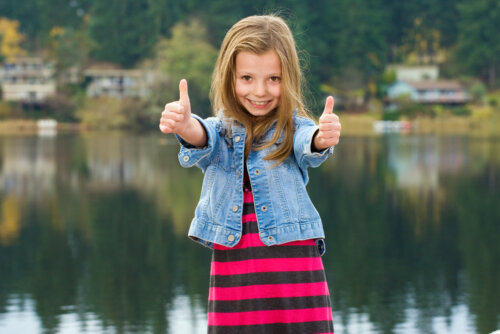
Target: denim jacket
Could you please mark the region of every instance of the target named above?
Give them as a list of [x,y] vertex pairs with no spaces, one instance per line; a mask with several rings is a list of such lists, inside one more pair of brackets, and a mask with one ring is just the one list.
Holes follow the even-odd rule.
[[[317,152],[311,152],[311,141],[318,128],[312,120],[294,115],[294,125],[293,150],[287,159],[273,168],[275,162],[262,159],[276,146],[261,150],[251,150],[247,160],[247,168],[252,188],[260,238],[264,244],[270,246],[298,240],[319,239],[320,254],[324,253],[324,232],[320,216],[310,200],[306,190],[308,179],[307,167],[318,167],[333,151],[333,147]],[[214,243],[229,247],[236,246],[242,235],[243,192],[245,129],[239,122],[232,121],[231,125],[217,117],[204,119],[192,114],[205,128],[207,136],[207,145],[202,148],[196,148],[176,136],[182,146],[178,155],[181,166],[186,167],[198,166],[203,172],[204,178],[200,198],[188,234],[190,238],[212,249]],[[272,126],[264,136],[264,140],[270,139],[276,129]]]

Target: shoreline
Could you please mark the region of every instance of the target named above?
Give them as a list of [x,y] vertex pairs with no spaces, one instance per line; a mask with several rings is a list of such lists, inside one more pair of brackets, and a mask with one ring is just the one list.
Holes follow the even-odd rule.
[[81,132],[85,130],[85,125],[78,123],[65,123],[67,122],[57,123],[56,127],[52,129],[44,129],[40,128],[37,124],[37,120],[21,119],[14,119],[10,120],[0,120],[0,135],[34,135],[46,130],[64,133],[76,133]]
[[[369,115],[353,115],[341,114],[339,115],[342,126],[342,135],[374,136],[389,133],[414,134],[424,135],[427,134],[450,135],[471,135],[485,137],[493,137],[500,136],[500,121],[488,118],[482,119],[477,119],[452,116],[429,118],[431,117],[423,117],[412,120],[404,120],[412,126],[405,129],[398,129],[387,131],[376,131],[374,124],[380,120]],[[46,129],[38,127],[37,120],[19,119],[11,120],[0,120],[0,135],[35,135],[46,131],[58,133],[80,133],[90,131],[103,131],[89,128],[80,123],[66,123],[68,122],[57,123],[56,128]],[[110,129],[106,131],[116,131],[120,129]]]
[[342,135],[378,135],[386,133],[419,134],[418,135],[434,134],[441,135],[471,135],[485,137],[495,137],[500,136],[500,122],[493,119],[479,119],[450,116],[429,118],[431,117],[422,117],[411,120],[401,120],[409,124],[409,128],[392,131],[385,131],[379,132],[374,129],[374,123],[381,121],[370,116],[350,115],[339,115],[342,126]]

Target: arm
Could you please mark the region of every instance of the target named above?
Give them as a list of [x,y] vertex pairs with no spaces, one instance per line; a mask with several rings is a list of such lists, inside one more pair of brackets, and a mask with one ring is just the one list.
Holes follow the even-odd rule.
[[183,140],[198,148],[203,147],[207,145],[207,135],[204,127],[200,123],[199,121],[189,115],[189,121],[187,125],[185,130],[177,133]]
[[330,147],[321,151],[314,151],[314,141],[319,132],[319,128],[311,119],[298,116],[295,120],[295,129],[293,143],[294,155],[299,167],[304,170],[310,167],[317,167],[323,163],[333,152],[333,147]]
[[333,114],[333,109],[334,101],[332,97],[328,97],[326,102],[324,111],[319,121],[319,126],[316,126],[312,120],[300,117],[296,118],[296,129],[294,135],[294,151],[295,157],[300,168],[305,169],[309,167],[316,167],[326,160],[329,155],[333,154],[334,146],[339,142],[340,130],[340,123],[337,115]]

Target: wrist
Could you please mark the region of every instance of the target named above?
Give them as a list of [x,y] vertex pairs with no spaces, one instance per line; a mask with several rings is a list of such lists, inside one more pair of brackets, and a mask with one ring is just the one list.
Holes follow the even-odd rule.
[[192,129],[194,128],[193,121],[196,122],[196,121],[193,117],[189,116],[189,119],[184,126],[181,131],[177,132],[177,133],[180,137],[185,138],[187,135],[188,137],[191,132],[192,134]]
[[320,152],[322,149],[319,148],[317,144],[317,136],[319,132],[319,128],[318,131],[317,129],[313,135],[311,142],[311,152]]

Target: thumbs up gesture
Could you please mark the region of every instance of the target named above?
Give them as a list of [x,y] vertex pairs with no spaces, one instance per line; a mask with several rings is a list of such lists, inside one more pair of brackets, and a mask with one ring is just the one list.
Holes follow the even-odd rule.
[[333,113],[334,104],[334,100],[332,96],[329,96],[326,101],[324,110],[319,120],[319,130],[315,135],[313,144],[315,149],[319,151],[338,144],[341,130],[341,125],[339,121],[339,117]]
[[166,104],[160,120],[159,126],[162,133],[176,133],[182,136],[182,135],[188,127],[191,117],[191,109],[189,97],[188,92],[188,87],[186,79],[182,79],[179,84],[180,100]]
[[161,131],[166,134],[171,133],[177,134],[187,142],[197,147],[204,147],[207,143],[207,135],[205,129],[195,118],[191,117],[191,107],[189,98],[187,81],[183,78],[179,84],[180,100],[166,104],[161,116],[159,127]]

